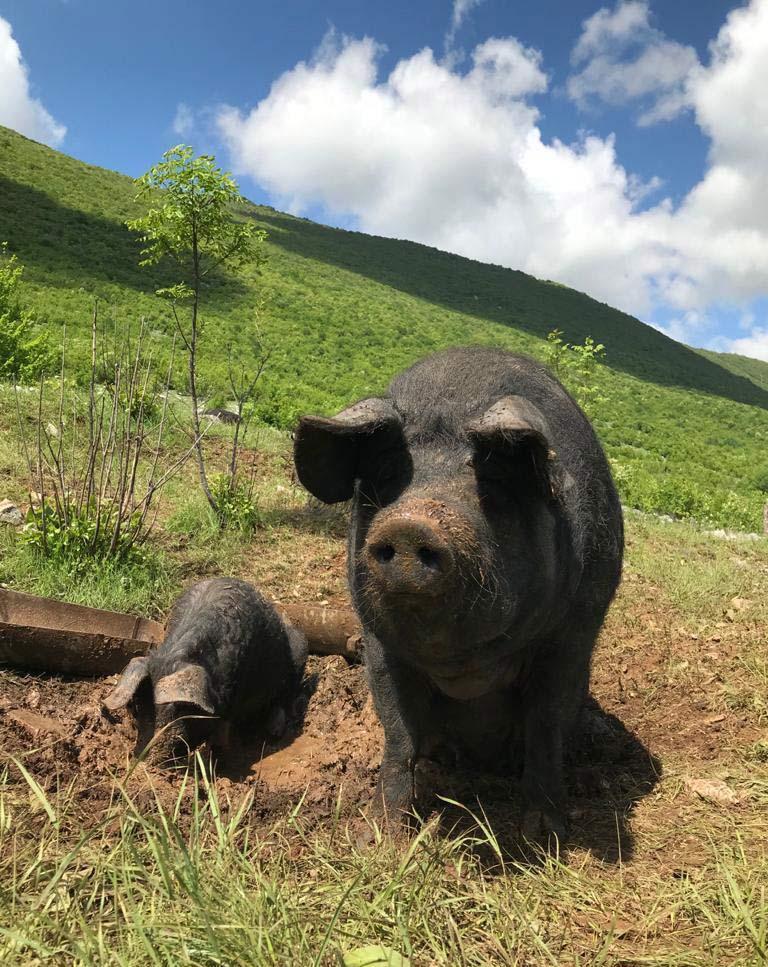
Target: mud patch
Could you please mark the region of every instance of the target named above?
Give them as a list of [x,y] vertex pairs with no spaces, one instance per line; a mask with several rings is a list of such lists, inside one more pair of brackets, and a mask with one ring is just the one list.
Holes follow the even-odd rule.
[[[256,817],[266,821],[302,799],[307,816],[319,820],[341,807],[345,813],[354,813],[371,802],[384,739],[371,702],[361,666],[350,666],[341,656],[325,658],[310,657],[302,691],[295,702],[284,737],[278,744],[252,736],[233,736],[230,745],[214,762],[215,787],[223,800],[234,801],[253,791]],[[113,678],[88,683],[43,676],[21,679],[8,672],[0,672],[0,749],[4,757],[17,757],[47,792],[73,783],[76,795],[85,803],[108,798],[115,780],[123,783],[137,802],[174,802],[181,786],[181,775],[132,762],[137,739],[136,725],[130,712],[108,713],[101,704],[115,682]]]
[[[716,808],[694,792],[685,777],[709,781],[753,743],[766,738],[764,722],[753,711],[731,701],[731,691],[740,680],[741,656],[747,652],[752,629],[731,625],[703,637],[691,633],[635,586],[632,613],[612,613],[595,656],[593,683],[595,699],[569,761],[571,842],[608,861],[632,856],[635,836],[652,835],[657,849],[665,849],[651,792],[665,773],[679,776],[681,790],[662,826],[673,832],[685,811]],[[303,821],[322,827],[331,816],[357,816],[371,804],[384,741],[361,668],[335,656],[310,658],[302,689],[292,708],[284,737],[275,743],[256,736],[235,736],[214,765],[214,786],[224,811],[252,799],[251,820],[255,825],[272,823],[300,802]],[[183,783],[180,774],[135,763],[136,726],[129,712],[109,713],[102,706],[116,679],[86,680],[48,676],[27,676],[0,669],[0,760],[18,759],[46,793],[67,788],[81,806],[83,822],[94,822],[113,799],[115,782],[120,783],[138,806],[168,805],[182,815],[191,813],[191,802],[179,802]],[[445,827],[451,829],[485,817],[503,844],[512,840],[518,827],[517,780],[467,770],[451,774],[437,766],[434,774]],[[10,769],[21,796],[29,796],[18,770]],[[741,801],[716,807],[722,812],[747,808]],[[671,866],[679,861],[680,844],[671,846]],[[460,809],[444,800],[464,803]]]

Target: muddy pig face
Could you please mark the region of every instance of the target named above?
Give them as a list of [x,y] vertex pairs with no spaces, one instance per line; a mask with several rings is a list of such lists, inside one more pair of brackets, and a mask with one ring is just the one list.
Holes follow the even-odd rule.
[[184,763],[192,752],[210,738],[218,720],[207,715],[197,706],[181,702],[155,705],[154,738],[149,757],[156,765],[167,766]]
[[543,415],[525,399],[509,396],[458,427],[424,428],[402,419],[388,400],[364,400],[330,420],[308,417],[301,421],[296,438],[295,460],[299,478],[312,493],[328,503],[353,498],[350,577],[361,617],[384,645],[430,672],[437,670],[442,677],[464,676],[475,666],[493,666],[506,644],[496,641],[536,599],[544,605],[554,580],[554,519],[551,508],[558,482]]
[[139,732],[139,745],[143,747],[153,740],[147,757],[156,765],[171,765],[186,758],[188,754],[210,737],[217,722],[206,673],[200,665],[186,664],[167,674],[158,673],[148,658],[142,657],[131,660],[116,687],[105,702],[107,708],[114,710],[130,705],[134,712]]

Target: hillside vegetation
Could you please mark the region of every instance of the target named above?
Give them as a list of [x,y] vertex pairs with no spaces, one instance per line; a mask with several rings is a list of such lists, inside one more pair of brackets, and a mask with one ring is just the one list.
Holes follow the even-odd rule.
[[[606,366],[599,367],[600,401],[591,414],[612,461],[625,502],[642,509],[693,517],[715,525],[759,530],[768,477],[768,364],[691,350],[629,316],[562,285],[410,243],[332,229],[264,207],[250,206],[246,214],[269,231],[269,260],[261,273],[247,271],[238,280],[219,275],[208,288],[202,371],[209,398],[225,399],[224,366],[229,345],[245,345],[244,335],[257,326],[271,353],[256,409],[262,422],[289,429],[301,411],[332,411],[361,396],[381,391],[393,373],[431,350],[460,343],[491,343],[545,358],[547,332],[558,328],[571,343],[590,336],[607,346]],[[138,245],[123,223],[138,213],[130,178],[81,163],[0,127],[0,236],[24,264],[28,299],[48,326],[64,323],[74,344],[71,366],[84,360],[94,297],[109,307],[109,315],[124,322],[146,318],[156,337],[158,360],[168,353],[170,328],[166,308],[153,291],[172,280],[168,271],[138,268]],[[181,365],[176,388],[184,389]]]

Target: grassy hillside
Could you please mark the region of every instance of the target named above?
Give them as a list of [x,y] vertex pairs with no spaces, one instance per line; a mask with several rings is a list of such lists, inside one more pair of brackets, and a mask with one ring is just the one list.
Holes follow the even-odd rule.
[[[224,394],[223,365],[229,343],[243,345],[256,322],[272,353],[257,408],[263,421],[288,428],[302,410],[331,411],[360,396],[381,390],[394,372],[426,353],[446,345],[471,342],[492,343],[541,357],[547,332],[558,327],[574,343],[590,335],[607,346],[607,363],[598,377],[604,401],[595,412],[595,423],[610,455],[626,502],[642,508],[693,516],[721,525],[759,528],[764,495],[758,485],[768,473],[768,366],[752,361],[740,365],[687,348],[625,314],[566,287],[413,244],[332,229],[255,205],[248,214],[269,231],[269,261],[261,275],[246,272],[242,279],[216,278],[208,293],[204,375],[212,395]],[[81,163],[0,127],[0,235],[25,264],[29,299],[51,326],[66,321],[69,333],[85,342],[94,296],[102,298],[121,321],[146,317],[157,334],[160,357],[169,345],[167,311],[152,292],[170,276],[138,268],[137,244],[123,224],[136,210],[131,179]]]
[[768,390],[768,363],[738,354],[730,353],[721,353],[699,348],[698,352],[704,357],[735,374],[749,379],[762,389]]

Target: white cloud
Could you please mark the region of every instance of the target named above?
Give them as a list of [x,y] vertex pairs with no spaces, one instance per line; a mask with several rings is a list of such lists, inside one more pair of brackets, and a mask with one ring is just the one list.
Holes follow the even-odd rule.
[[[547,89],[540,54],[511,38],[492,38],[474,49],[471,65],[463,72],[450,62],[439,63],[428,48],[400,61],[386,78],[377,76],[378,45],[370,38],[327,43],[312,62],[300,64],[277,79],[268,95],[246,115],[231,107],[221,109],[217,121],[238,170],[254,177],[279,203],[298,213],[319,204],[335,215],[355,216],[362,231],[419,241],[474,258],[506,265],[569,284],[611,304],[646,317],[661,307],[679,322],[676,331],[690,340],[706,330],[707,307],[716,304],[744,304],[768,292],[768,167],[761,163],[768,155],[768,69],[768,0],[753,0],[749,6],[732,12],[715,42],[709,67],[696,66],[686,81],[686,95],[698,123],[711,140],[711,158],[705,175],[678,207],[667,199],[642,210],[639,203],[659,182],[644,183],[619,164],[613,137],[586,136],[574,144],[544,139],[531,97]],[[647,7],[639,3],[622,5],[610,20],[592,21],[579,42],[586,57],[598,47],[608,29],[619,37],[647,22]]]
[[580,69],[568,78],[567,93],[580,107],[585,108],[598,99],[612,105],[623,105],[635,100],[641,100],[647,105],[640,117],[641,125],[671,119],[689,105],[687,82],[700,63],[694,48],[670,40],[651,25],[649,4],[644,0],[620,0],[614,9],[602,8],[583,23],[581,35],[572,53],[572,64]]
[[53,146],[59,145],[65,137],[66,127],[55,121],[39,100],[33,98],[30,92],[27,66],[23,60],[19,46],[13,36],[11,24],[0,16],[0,124],[13,129],[31,138]]
[[484,0],[453,0],[451,23],[445,38],[445,46],[448,51],[452,50],[457,34],[465,20],[472,10],[481,4]]
[[755,327],[749,336],[725,341],[724,350],[725,351],[739,354],[768,362],[768,328]]
[[177,107],[176,113],[172,123],[172,129],[175,134],[181,137],[188,137],[194,129],[195,123],[195,118],[192,110],[185,102],[180,102]]
[[654,326],[670,337],[682,343],[690,343],[696,339],[700,340],[703,333],[711,332],[714,327],[713,322],[705,315],[695,310],[691,310],[674,317],[665,324]]

